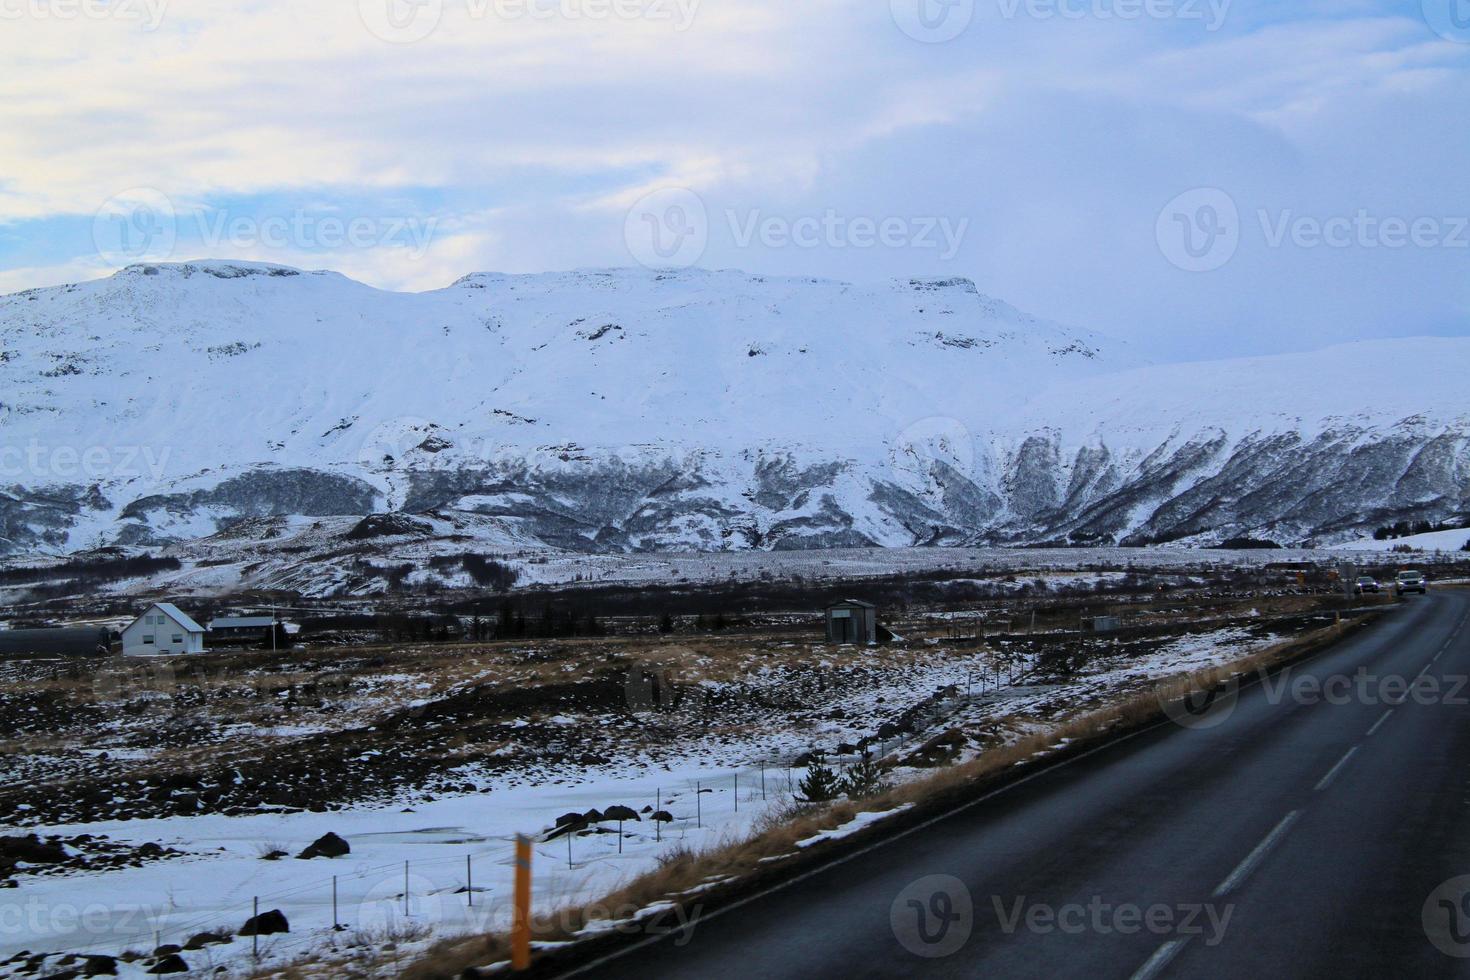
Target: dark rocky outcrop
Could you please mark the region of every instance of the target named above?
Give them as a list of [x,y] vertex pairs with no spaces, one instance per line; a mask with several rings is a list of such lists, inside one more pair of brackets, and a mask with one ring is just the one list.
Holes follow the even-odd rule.
[[290,932],[289,923],[287,918],[281,910],[275,909],[250,917],[239,932],[240,936],[270,935]]
[[348,842],[333,832],[329,832],[319,838],[300,852],[296,857],[307,860],[319,857],[334,858],[345,856],[352,851]]

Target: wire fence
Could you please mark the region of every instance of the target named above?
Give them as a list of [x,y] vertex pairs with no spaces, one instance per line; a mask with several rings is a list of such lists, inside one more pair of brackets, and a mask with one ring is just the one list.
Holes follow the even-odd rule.
[[[250,879],[228,888],[240,897],[191,910],[178,909],[172,899],[156,907],[127,902],[82,907],[68,902],[80,923],[88,911],[98,912],[81,929],[55,930],[73,941],[48,956],[102,954],[99,946],[149,955],[178,945],[191,973],[213,972],[219,967],[273,963],[314,951],[374,943],[391,946],[429,930],[441,935],[508,931],[511,920],[508,881],[514,858],[514,834],[502,832],[449,855],[407,858],[326,874],[281,888],[244,892]],[[634,821],[609,819],[604,815],[563,815],[531,836],[537,843],[537,914],[600,896],[585,889],[601,864],[618,863],[616,870],[631,873],[655,867],[664,842],[686,844],[690,835],[707,830],[735,831],[753,825],[770,803],[800,800],[803,780],[814,762],[841,772],[866,757],[899,762],[931,733],[981,698],[1026,680],[1036,667],[1034,657],[997,657],[935,693],[858,743],[787,759],[758,760],[743,767],[710,771],[654,787],[649,799],[637,801]],[[245,935],[260,910],[284,912],[290,932]],[[44,936],[36,935],[27,942],[44,946]],[[0,917],[0,938],[10,931]]]

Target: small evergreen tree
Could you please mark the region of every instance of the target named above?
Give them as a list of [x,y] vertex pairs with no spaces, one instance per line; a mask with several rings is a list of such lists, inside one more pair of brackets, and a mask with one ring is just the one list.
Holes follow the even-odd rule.
[[667,611],[661,617],[658,628],[660,633],[666,635],[672,633],[674,629],[674,622],[672,617]]
[[833,770],[820,761],[813,761],[804,777],[798,785],[803,797],[803,801],[809,803],[827,802],[836,798],[842,791],[842,782]]
[[852,799],[870,798],[881,794],[888,789],[883,768],[870,753],[864,753],[860,761],[848,770],[840,785],[843,792]]

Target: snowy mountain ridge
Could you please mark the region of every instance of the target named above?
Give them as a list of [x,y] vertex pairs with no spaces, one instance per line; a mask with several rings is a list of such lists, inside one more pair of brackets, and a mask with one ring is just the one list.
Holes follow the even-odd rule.
[[241,262],[134,265],[105,280],[0,296],[0,553],[61,552],[113,543],[153,545],[210,536],[246,518],[355,516],[385,512],[449,516],[489,541],[541,543],[580,550],[705,550],[877,545],[1159,541],[1206,543],[1247,534],[1290,541],[1347,539],[1390,519],[1446,519],[1470,508],[1470,411],[1462,394],[1470,340],[1441,339],[1352,344],[1310,354],[1153,366],[1118,342],[1030,317],[961,280],[904,280],[876,286],[705,271],[592,270],[531,275],[471,274],[443,289],[415,294],[384,292],[336,274]]

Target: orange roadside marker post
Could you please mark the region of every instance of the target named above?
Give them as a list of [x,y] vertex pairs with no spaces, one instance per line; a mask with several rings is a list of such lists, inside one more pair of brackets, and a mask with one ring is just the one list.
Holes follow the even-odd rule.
[[529,969],[531,963],[530,950],[531,926],[530,922],[531,906],[531,865],[532,851],[530,839],[524,835],[517,835],[516,843],[514,895],[514,915],[511,934],[512,956],[511,963],[514,971],[524,971]]

